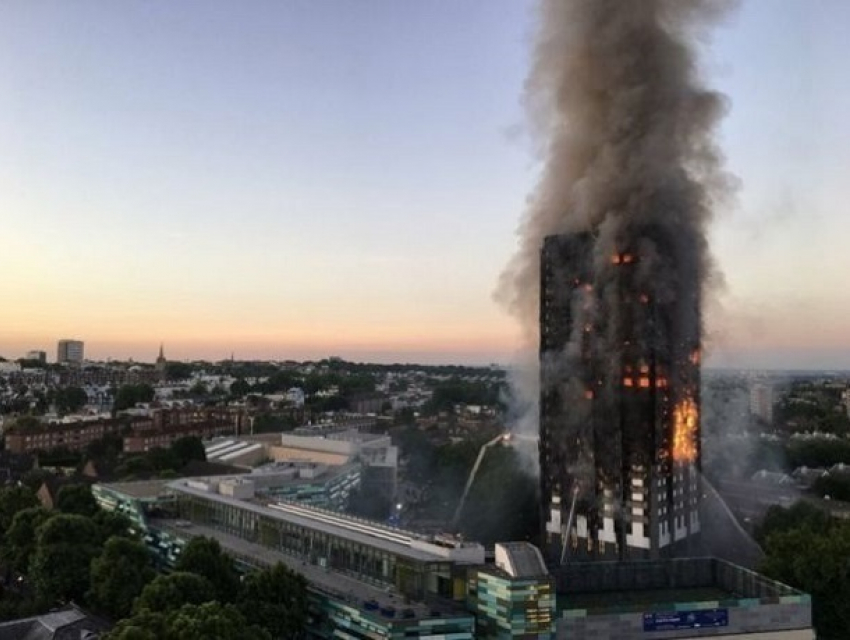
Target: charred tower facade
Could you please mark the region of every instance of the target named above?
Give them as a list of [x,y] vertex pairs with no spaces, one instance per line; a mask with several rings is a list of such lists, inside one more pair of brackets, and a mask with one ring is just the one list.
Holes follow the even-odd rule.
[[621,233],[618,240],[602,240],[593,232],[548,236],[541,250],[540,341],[540,442],[541,504],[544,535],[550,561],[646,559],[694,553],[699,531],[699,379],[701,322],[699,261],[681,259],[695,248],[674,229],[650,226]]

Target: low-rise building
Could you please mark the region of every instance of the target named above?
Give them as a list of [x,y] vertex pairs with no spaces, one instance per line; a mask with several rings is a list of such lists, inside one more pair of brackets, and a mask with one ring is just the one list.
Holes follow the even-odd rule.
[[265,489],[256,473],[246,475],[95,485],[93,492],[100,506],[127,514],[164,569],[173,565],[187,542],[198,535],[217,540],[242,571],[272,566],[279,562],[304,575],[308,582],[309,606],[308,637],[368,640],[413,639],[533,638],[540,640],[587,638],[616,638],[620,640],[711,637],[776,640],[813,640],[810,596],[730,563],[710,558],[620,563],[571,563],[555,569],[545,566],[538,550],[526,543],[498,544],[495,564],[486,563],[482,545],[445,535],[428,536],[327,510],[278,500]]
[[[130,422],[122,420],[95,416],[68,420],[47,421],[36,424],[12,424],[6,431],[6,448],[13,453],[29,453],[63,448],[73,451],[81,451],[93,442],[105,436],[119,434]],[[149,422],[143,418],[137,422]]]
[[24,453],[64,448],[74,451],[79,451],[107,435],[122,435],[124,451],[130,453],[140,453],[156,448],[167,448],[174,440],[189,436],[196,436],[205,439],[217,436],[238,434],[244,420],[244,413],[228,407],[197,407],[193,406],[170,409],[160,408],[128,412],[116,418],[97,416],[74,417],[42,421],[36,424],[28,423],[24,426],[14,423],[6,429],[6,448],[13,453]]
[[4,640],[98,640],[111,626],[105,621],[91,615],[71,604],[60,609],[38,616],[4,622],[0,622],[0,637]]
[[714,558],[682,558],[671,560],[650,561],[573,563],[562,566],[555,573],[558,597],[556,631],[556,639],[571,640],[577,638],[616,638],[622,640],[696,639],[709,637],[776,640],[813,640],[810,596],[734,564]]

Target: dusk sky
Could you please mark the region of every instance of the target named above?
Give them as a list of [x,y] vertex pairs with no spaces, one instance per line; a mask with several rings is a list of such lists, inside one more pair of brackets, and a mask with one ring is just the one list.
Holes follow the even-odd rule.
[[[170,358],[313,358],[337,354],[353,360],[441,362],[507,362],[518,346],[518,326],[492,298],[499,274],[515,249],[518,222],[541,169],[525,127],[522,95],[531,49],[535,3],[531,0],[255,0],[6,1],[0,4],[0,271],[0,355],[15,359],[30,349],[45,349],[53,360],[57,338],[85,339],[87,357],[153,360],[162,341]],[[731,171],[741,183],[734,206],[717,213],[712,246],[726,280],[709,320],[709,364],[740,367],[850,369],[850,268],[848,198],[850,194],[850,79],[850,3],[845,0],[747,0],[702,49],[706,81],[728,95],[730,111],[718,135]]]

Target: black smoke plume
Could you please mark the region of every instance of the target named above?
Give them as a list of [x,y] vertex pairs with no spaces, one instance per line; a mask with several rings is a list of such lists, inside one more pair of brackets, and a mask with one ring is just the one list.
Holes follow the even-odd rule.
[[[696,62],[699,40],[732,3],[723,0],[541,0],[533,66],[526,84],[526,103],[543,159],[543,170],[519,229],[519,250],[503,273],[497,295],[521,322],[529,347],[537,343],[541,249],[545,237],[555,234],[586,233],[592,240],[594,297],[610,315],[619,305],[604,302],[619,295],[610,257],[624,251],[639,255],[641,262],[630,277],[630,286],[649,297],[664,317],[664,345],[652,345],[652,349],[699,348],[700,338],[690,327],[701,327],[700,302],[709,284],[716,278],[706,236],[714,209],[723,201],[733,183],[724,172],[713,133],[726,107],[724,97],[705,87]],[[592,304],[574,305],[573,327],[598,322]],[[619,352],[622,335],[605,335],[599,349]],[[625,320],[603,318],[608,327],[619,327]],[[536,398],[537,389],[527,389],[523,396]]]

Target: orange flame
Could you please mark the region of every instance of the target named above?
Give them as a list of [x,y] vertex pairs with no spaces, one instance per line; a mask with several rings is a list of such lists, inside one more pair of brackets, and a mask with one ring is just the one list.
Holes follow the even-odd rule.
[[673,409],[673,431],[672,454],[673,459],[678,462],[692,462],[696,460],[697,454],[697,445],[696,441],[698,417],[698,408],[693,398],[686,398]]

